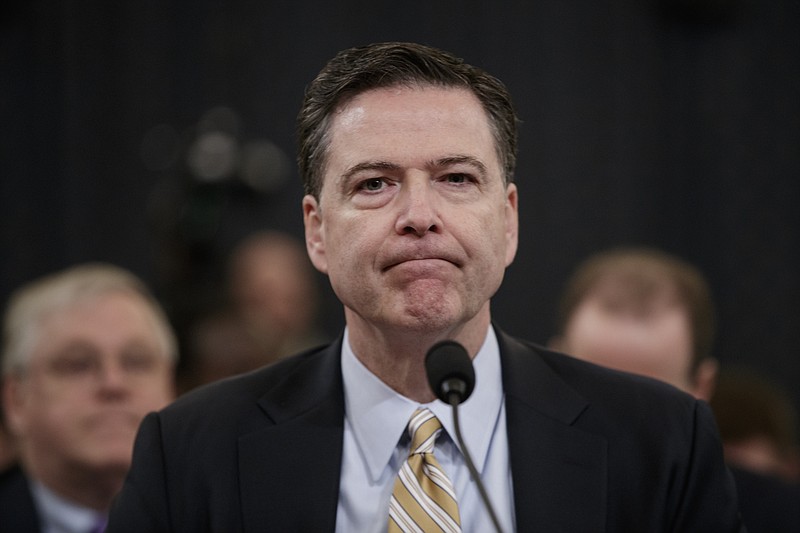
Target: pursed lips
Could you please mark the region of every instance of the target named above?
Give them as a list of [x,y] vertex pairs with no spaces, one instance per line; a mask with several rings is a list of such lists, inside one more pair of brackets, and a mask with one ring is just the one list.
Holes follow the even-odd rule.
[[381,270],[386,271],[401,265],[410,265],[419,264],[422,268],[426,263],[433,267],[437,263],[444,262],[452,265],[458,268],[460,263],[456,260],[450,257],[439,255],[408,255],[394,258],[386,263],[386,265]]

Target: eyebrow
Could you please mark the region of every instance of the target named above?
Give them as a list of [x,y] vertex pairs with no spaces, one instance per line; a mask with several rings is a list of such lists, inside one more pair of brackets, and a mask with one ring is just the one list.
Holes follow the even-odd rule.
[[346,182],[354,175],[361,172],[373,170],[388,171],[396,171],[401,169],[400,165],[385,161],[368,161],[357,164],[351,167],[344,172],[341,177],[342,181]]
[[428,164],[433,168],[441,168],[459,164],[465,164],[474,167],[483,177],[487,172],[487,167],[483,162],[473,156],[463,155],[453,155],[455,156],[450,156],[439,159]]

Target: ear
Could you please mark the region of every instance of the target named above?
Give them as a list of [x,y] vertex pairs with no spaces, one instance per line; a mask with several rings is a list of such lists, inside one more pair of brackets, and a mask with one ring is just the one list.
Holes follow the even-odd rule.
[[321,208],[317,199],[311,195],[306,195],[303,199],[302,203],[307,251],[312,264],[321,272],[327,274],[327,260],[325,249],[324,231]]
[[505,216],[506,230],[506,266],[508,266],[513,262],[518,246],[518,232],[519,228],[518,211],[518,194],[516,185],[513,183],[509,183],[506,188]]
[[5,421],[11,434],[16,436],[24,433],[25,419],[25,385],[17,378],[13,376],[6,376],[2,382],[2,404]]
[[707,358],[700,363],[695,373],[692,394],[697,398],[709,402],[714,392],[719,366],[718,360],[711,358]]

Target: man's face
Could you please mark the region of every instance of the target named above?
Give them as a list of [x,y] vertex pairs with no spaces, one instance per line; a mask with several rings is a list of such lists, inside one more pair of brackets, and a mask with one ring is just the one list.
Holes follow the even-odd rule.
[[302,334],[310,328],[313,321],[316,301],[311,270],[307,268],[307,257],[304,250],[281,243],[254,245],[239,259],[233,283],[233,296],[245,319],[262,332],[272,332],[279,336]]
[[135,434],[144,415],[167,404],[173,397],[172,366],[156,336],[153,319],[141,298],[131,293],[113,292],[88,299],[56,312],[43,321],[41,338],[34,349],[27,374],[6,379],[5,401],[11,427],[21,440],[27,467],[38,477],[59,476],[72,471],[103,471],[126,470],[129,466]]
[[483,312],[488,317],[488,301],[498,288],[517,247],[517,193],[514,184],[505,186],[489,121],[478,100],[466,90],[440,88],[391,88],[368,91],[355,97],[335,113],[330,129],[330,140],[319,203],[310,195],[303,200],[307,242],[313,264],[328,276],[337,295],[344,304],[349,326],[367,325],[400,330],[435,331],[459,326]]
[[656,378],[689,392],[694,392],[690,369],[692,349],[690,324],[685,309],[666,296],[658,298],[644,306],[627,306],[615,301],[612,296],[604,295],[602,290],[588,296],[576,309],[566,328],[562,342],[559,348],[579,358],[605,366]]

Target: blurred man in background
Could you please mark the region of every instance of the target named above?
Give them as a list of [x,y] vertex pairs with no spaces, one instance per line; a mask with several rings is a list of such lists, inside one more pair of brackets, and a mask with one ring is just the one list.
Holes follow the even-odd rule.
[[712,356],[712,350],[715,327],[714,307],[707,282],[696,268],[675,257],[654,249],[634,248],[620,248],[592,256],[580,265],[568,282],[561,298],[558,311],[557,335],[551,342],[552,347],[578,357],[612,368],[658,378],[707,401],[712,395],[718,364]]
[[83,533],[102,531],[111,502],[121,487],[130,464],[133,442],[139,424],[146,413],[161,408],[173,399],[173,373],[177,357],[175,337],[161,309],[140,280],[127,271],[108,265],[95,264],[78,266],[33,282],[13,294],[5,316],[2,360],[4,413],[18,452],[19,464],[0,475],[0,528],[5,533],[26,531]]
[[[615,369],[652,377],[671,384],[706,402],[714,397],[718,374],[718,363],[712,356],[715,327],[715,315],[712,295],[706,280],[698,269],[677,257],[656,249],[642,248],[618,248],[596,254],[581,263],[566,284],[558,310],[557,336],[552,339],[551,346],[582,359]],[[785,484],[779,479],[741,468],[734,468],[741,512],[750,533],[765,532],[800,532],[800,488]],[[724,445],[727,433],[720,431]],[[748,398],[740,397],[739,401],[749,402]]]
[[243,320],[245,325],[265,352],[265,359],[258,366],[322,343],[321,336],[317,330],[316,318],[320,299],[314,270],[302,241],[282,232],[272,230],[254,233],[241,241],[234,250],[228,262],[228,290],[233,309]]
[[185,343],[182,350],[183,360],[187,367],[180,377],[180,391],[185,392],[198,386],[256,369],[296,352],[321,344],[326,340],[318,329],[317,318],[320,296],[314,271],[302,241],[288,234],[275,230],[263,230],[249,235],[237,244],[228,259],[223,293],[220,304],[197,316],[186,329]]

